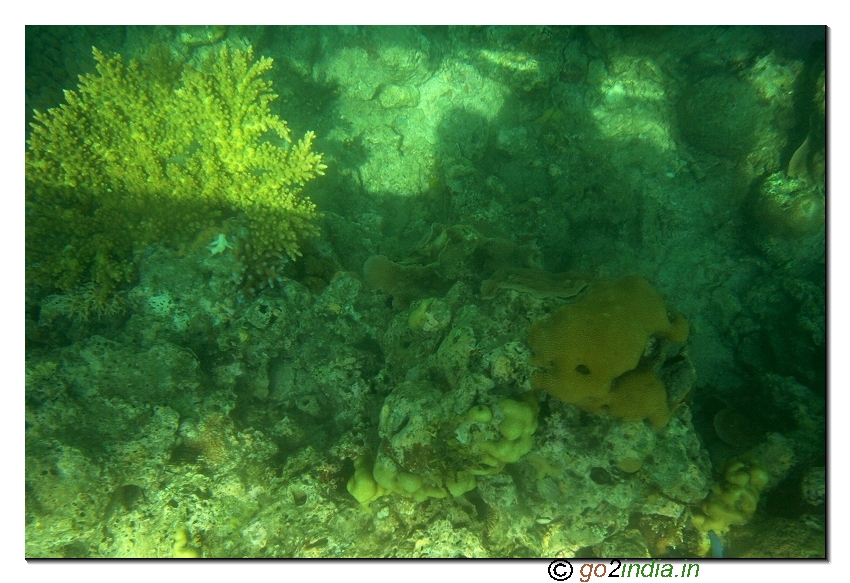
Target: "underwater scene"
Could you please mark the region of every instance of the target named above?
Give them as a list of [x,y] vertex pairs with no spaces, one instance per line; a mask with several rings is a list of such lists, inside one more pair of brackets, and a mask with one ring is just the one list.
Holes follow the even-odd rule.
[[171,557],[802,558],[826,556],[825,28],[816,26],[28,26],[26,30],[26,431],[25,548],[27,558]]

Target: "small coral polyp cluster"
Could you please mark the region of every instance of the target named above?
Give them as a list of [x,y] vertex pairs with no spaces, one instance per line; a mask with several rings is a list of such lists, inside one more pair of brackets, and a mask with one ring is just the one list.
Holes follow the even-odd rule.
[[531,326],[529,343],[533,351],[530,363],[539,368],[531,377],[532,386],[546,391],[556,398],[592,413],[604,412],[628,420],[647,419],[656,430],[666,425],[670,417],[667,390],[655,370],[665,362],[664,353],[653,339],[659,339],[671,343],[683,343],[688,339],[689,327],[684,318],[669,310],[658,292],[641,276],[631,276],[617,280],[598,283],[577,300],[562,307],[547,320],[538,321]]
[[239,267],[240,287],[239,292],[243,298],[254,297],[265,288],[273,288],[282,281],[284,268],[290,259],[284,252],[270,248],[263,250],[256,248],[252,237],[246,236],[239,241],[235,251]]

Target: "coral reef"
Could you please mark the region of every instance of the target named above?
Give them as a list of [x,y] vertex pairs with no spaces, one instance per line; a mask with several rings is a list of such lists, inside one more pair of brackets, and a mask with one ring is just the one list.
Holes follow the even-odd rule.
[[[823,28],[793,26],[797,50],[774,27],[27,27],[27,109],[58,106],[35,117],[27,154],[26,418],[25,533],[26,557],[705,557],[712,535],[726,556],[824,556],[826,508],[824,235],[814,226],[825,191]],[[322,137],[327,160],[312,152],[311,135],[310,128]],[[677,316],[653,286],[689,317]]]

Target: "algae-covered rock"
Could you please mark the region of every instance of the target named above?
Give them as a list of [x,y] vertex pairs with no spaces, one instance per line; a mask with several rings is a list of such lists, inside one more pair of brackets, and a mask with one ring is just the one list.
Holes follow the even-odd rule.
[[760,104],[758,94],[753,86],[729,73],[717,73],[689,85],[679,100],[678,109],[679,128],[688,142],[701,149],[721,157],[735,158],[746,155],[756,143],[756,132],[759,126],[759,117],[765,115],[765,108]]

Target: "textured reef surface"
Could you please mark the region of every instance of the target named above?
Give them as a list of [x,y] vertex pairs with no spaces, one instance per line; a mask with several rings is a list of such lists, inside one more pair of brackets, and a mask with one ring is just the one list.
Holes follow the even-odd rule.
[[33,557],[707,557],[722,547],[724,557],[822,557],[825,553],[825,48],[814,27],[793,43],[769,27],[217,27],[27,27],[26,555]]

